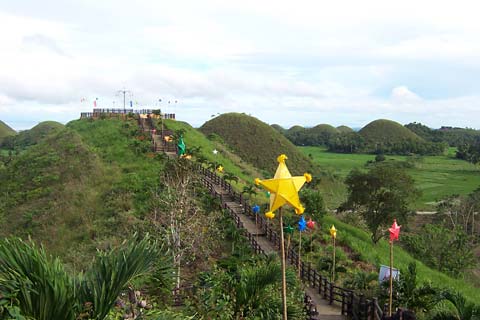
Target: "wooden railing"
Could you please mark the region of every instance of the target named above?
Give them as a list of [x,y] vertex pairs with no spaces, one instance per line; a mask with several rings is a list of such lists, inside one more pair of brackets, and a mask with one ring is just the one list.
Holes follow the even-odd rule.
[[[81,118],[96,118],[102,116],[109,116],[109,117],[128,114],[153,114],[155,110],[149,109],[141,109],[137,110],[131,109],[112,109],[106,108],[108,109],[95,109],[91,112],[81,112]],[[175,120],[175,113],[161,113],[160,116],[164,119],[171,119]]]
[[[328,280],[328,278],[322,275],[309,263],[302,261],[299,258],[296,248],[290,248],[286,253],[286,258],[296,269],[300,268],[299,274],[301,279],[311,287],[317,289],[318,294],[330,304],[335,304],[340,306],[342,315],[346,315],[355,320],[380,320],[383,315],[383,311],[376,298],[370,299],[366,299],[363,294],[358,295],[353,291],[336,285]],[[228,182],[213,172],[199,165],[198,169],[204,176],[202,181],[212,195],[220,199],[223,208],[228,210],[240,230],[244,228],[239,216],[232,210],[227,207],[226,200],[237,202],[242,205],[244,213],[254,220],[255,216],[251,206],[248,202],[240,193],[236,192]],[[257,226],[278,251],[281,245],[280,238],[276,231],[271,228],[266,218],[262,216],[257,216]],[[264,254],[263,250],[258,244],[255,236],[245,230],[245,234],[255,252]],[[220,187],[228,193],[225,194],[220,193],[215,190],[215,185]]]

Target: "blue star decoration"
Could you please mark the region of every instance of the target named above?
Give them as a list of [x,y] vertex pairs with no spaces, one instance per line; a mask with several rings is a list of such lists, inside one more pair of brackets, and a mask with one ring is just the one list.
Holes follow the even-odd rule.
[[307,223],[306,220],[305,220],[303,215],[302,215],[298,223],[298,229],[301,233],[301,231],[305,231],[307,227]]
[[259,210],[260,212],[260,207],[257,205],[256,205],[252,207],[252,210],[254,214],[258,214]]

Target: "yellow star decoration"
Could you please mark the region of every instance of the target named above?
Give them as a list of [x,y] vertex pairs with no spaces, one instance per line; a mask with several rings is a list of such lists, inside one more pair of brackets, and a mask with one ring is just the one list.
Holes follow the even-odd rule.
[[335,239],[336,237],[337,231],[334,225],[332,225],[332,227],[330,229],[330,233],[331,237]]
[[309,182],[313,179],[310,174],[306,173],[302,176],[292,177],[285,163],[287,159],[286,155],[282,154],[276,159],[279,163],[274,178],[266,180],[255,179],[255,185],[261,185],[271,193],[270,200],[270,211],[265,214],[266,218],[273,219],[275,216],[273,212],[287,203],[294,208],[296,213],[300,215],[304,212],[304,208],[300,202],[298,192],[304,184],[305,182]]
[[223,173],[224,169],[223,166],[219,165],[221,166],[218,166],[217,170],[219,173]]

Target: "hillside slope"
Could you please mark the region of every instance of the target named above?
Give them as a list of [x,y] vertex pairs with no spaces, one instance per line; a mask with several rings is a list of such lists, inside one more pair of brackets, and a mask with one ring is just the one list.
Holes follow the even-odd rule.
[[[57,128],[37,143],[14,156],[12,161],[0,168],[0,222],[4,227],[0,228],[0,236],[14,235],[24,237],[31,236],[35,241],[43,243],[50,254],[60,257],[71,266],[81,266],[88,262],[98,248],[106,248],[121,242],[127,235],[145,228],[143,217],[148,213],[152,192],[158,185],[163,163],[160,159],[148,157],[150,142],[138,140],[138,124],[134,121],[124,121],[113,119],[95,121],[83,120],[72,121],[66,128]],[[59,127],[54,125],[41,127]]]
[[276,158],[282,153],[287,155],[289,159],[287,163],[293,174],[302,174],[307,171],[311,171],[313,166],[309,159],[305,156],[289,141],[284,136],[267,124],[257,119],[244,114],[234,113],[228,113],[217,117],[205,123],[200,129],[205,135],[216,134],[221,137],[230,148],[244,160],[258,168],[271,173],[275,171],[277,164]]
[[15,146],[20,148],[24,148],[38,143],[47,136],[64,128],[64,125],[58,122],[52,121],[44,121],[31,128],[30,130],[21,131],[15,138]]
[[[236,154],[231,152],[222,142],[209,140],[202,132],[194,128],[184,121],[164,120],[165,127],[175,132],[183,131],[184,141],[187,147],[187,150],[198,149],[198,155],[204,157],[209,162],[220,164],[224,167],[225,172],[232,173],[244,181],[251,183],[252,181],[252,177],[258,177],[262,174],[252,166],[245,162]],[[216,154],[212,153],[215,148],[219,152]],[[234,187],[238,186],[235,183]]]
[[16,131],[14,130],[10,127],[4,122],[0,120],[0,142],[4,137],[11,136],[12,136],[16,134]]
[[14,235],[24,237],[31,236],[35,240],[45,244],[53,254],[67,257],[66,261],[76,261],[74,257],[70,256],[70,252],[82,251],[79,247],[85,244],[85,240],[95,236],[93,232],[96,216],[101,214],[101,200],[98,194],[109,181],[104,179],[105,175],[105,170],[99,160],[81,140],[79,135],[70,130],[65,130],[51,136],[17,156],[0,171],[0,217],[2,226],[0,236]]

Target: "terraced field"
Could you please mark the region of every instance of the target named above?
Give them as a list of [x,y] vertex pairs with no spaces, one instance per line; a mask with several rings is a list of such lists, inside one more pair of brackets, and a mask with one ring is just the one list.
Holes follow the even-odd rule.
[[[436,201],[450,195],[456,194],[465,195],[480,187],[480,166],[473,165],[465,161],[459,160],[454,158],[455,149],[450,149],[447,155],[443,156],[426,156],[414,161],[414,167],[406,170],[415,179],[417,187],[421,190],[423,194],[416,204],[417,210],[429,210],[433,209]],[[324,169],[341,178],[345,178],[353,168],[365,168],[366,161],[374,161],[375,156],[367,154],[344,154],[327,152],[326,148],[318,147],[298,147],[301,151]],[[408,156],[386,156],[387,161],[407,161]],[[334,199],[333,202],[341,202],[341,199]],[[340,191],[336,194],[342,194]]]

